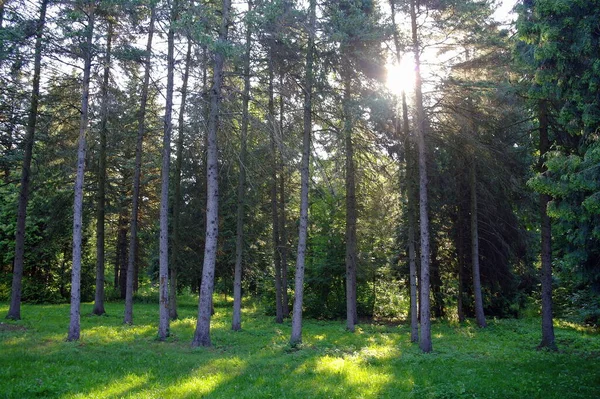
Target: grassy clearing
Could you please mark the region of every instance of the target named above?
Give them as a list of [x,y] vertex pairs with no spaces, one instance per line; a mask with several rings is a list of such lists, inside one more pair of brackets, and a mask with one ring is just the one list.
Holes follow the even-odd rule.
[[[242,332],[230,331],[231,305],[225,301],[217,302],[212,331],[214,347],[209,349],[191,349],[190,344],[195,326],[196,302],[189,298],[181,303],[181,319],[171,324],[171,336],[168,342],[156,342],[158,305],[138,304],[134,308],[134,326],[122,326],[123,303],[111,303],[107,305],[108,316],[91,316],[92,304],[82,306],[82,340],[76,343],[65,342],[69,317],[68,305],[24,305],[22,311],[25,320],[15,322],[3,321],[0,325],[0,398],[262,398],[598,398],[600,394],[600,335],[592,330],[557,321],[556,332],[560,353],[535,350],[539,340],[539,319],[491,320],[488,329],[480,330],[471,324],[433,323],[434,353],[425,356],[409,340],[408,326],[361,325],[354,335],[346,332],[342,321],[306,321],[304,325],[304,344],[298,349],[289,348],[290,323],[278,325],[255,308],[245,309]],[[9,306],[4,303],[0,305],[0,314],[5,315]]]

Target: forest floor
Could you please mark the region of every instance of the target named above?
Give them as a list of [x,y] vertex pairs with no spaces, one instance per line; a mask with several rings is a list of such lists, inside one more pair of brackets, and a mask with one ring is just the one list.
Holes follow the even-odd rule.
[[[0,324],[0,398],[385,398],[561,398],[600,398],[600,332],[558,320],[555,325],[559,352],[535,350],[540,338],[540,319],[490,320],[488,328],[479,330],[472,322],[462,323],[434,322],[432,332],[434,352],[422,355],[417,345],[410,343],[408,326],[361,324],[354,334],[345,331],[344,321],[306,320],[303,325],[303,344],[296,349],[289,346],[290,322],[279,325],[258,308],[250,306],[243,310],[243,331],[231,332],[231,301],[216,301],[211,334],[214,347],[193,349],[190,345],[195,328],[196,304],[190,299],[180,304],[180,319],[171,323],[171,337],[165,342],[156,341],[158,306],[154,304],[135,304],[133,326],[122,325],[123,303],[107,303],[107,316],[91,316],[92,304],[82,304],[82,336],[80,342],[66,342],[69,317],[69,305],[23,305],[21,321],[2,320]],[[9,309],[7,303],[0,303],[0,314],[5,315]]]

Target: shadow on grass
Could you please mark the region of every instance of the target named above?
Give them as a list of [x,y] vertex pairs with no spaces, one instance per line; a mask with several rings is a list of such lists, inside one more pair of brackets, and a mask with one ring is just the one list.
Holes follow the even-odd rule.
[[[345,332],[344,322],[304,321],[304,344],[296,351],[288,346],[290,323],[279,325],[253,308],[244,312],[243,331],[230,331],[230,303],[217,301],[212,331],[213,347],[193,349],[190,345],[195,326],[196,307],[181,306],[179,320],[171,323],[171,337],[164,343],[156,341],[157,306],[145,304],[136,306],[133,326],[122,326],[122,304],[109,304],[107,317],[82,316],[82,338],[80,342],[65,342],[69,306],[27,307],[28,319],[9,324],[25,328],[0,331],[0,397],[14,398],[33,397],[62,398],[325,398],[536,398],[592,398],[600,387],[600,362],[596,359],[583,360],[575,353],[549,353],[535,351],[539,326],[533,321],[491,321],[489,329],[474,328],[471,324],[453,325],[433,323],[434,353],[425,356],[409,340],[408,326],[360,325],[354,334]],[[572,345],[589,345],[591,350],[600,350],[599,337],[558,327],[557,338],[573,340]],[[92,305],[85,304],[81,314],[88,314]]]

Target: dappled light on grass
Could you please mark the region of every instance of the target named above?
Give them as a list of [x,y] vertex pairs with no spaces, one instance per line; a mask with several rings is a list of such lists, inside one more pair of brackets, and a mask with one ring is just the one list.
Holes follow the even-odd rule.
[[227,383],[238,375],[245,369],[245,362],[237,357],[224,359],[217,359],[202,367],[193,371],[191,375],[178,381],[164,390],[164,397],[180,398],[187,397],[200,397],[210,394],[217,387]]
[[125,397],[131,395],[145,386],[149,379],[148,374],[136,375],[130,374],[120,379],[112,381],[106,385],[90,392],[77,394],[73,396],[70,395],[65,397],[74,399],[89,398],[103,399]]

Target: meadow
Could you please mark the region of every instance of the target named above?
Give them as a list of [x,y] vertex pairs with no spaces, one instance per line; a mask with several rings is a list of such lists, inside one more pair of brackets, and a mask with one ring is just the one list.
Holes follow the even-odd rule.
[[[227,297],[216,300],[212,328],[213,348],[190,348],[195,325],[196,304],[192,297],[184,298],[180,305],[180,319],[171,323],[171,336],[165,343],[156,340],[158,306],[154,304],[135,304],[133,326],[122,325],[123,303],[107,303],[107,316],[91,316],[92,304],[82,305],[82,339],[78,342],[66,342],[69,314],[69,305],[23,305],[21,321],[2,320],[0,327],[0,398],[354,398],[598,398],[600,394],[600,334],[598,330],[557,320],[555,326],[559,352],[551,352],[535,349],[540,339],[539,318],[489,320],[489,328],[479,330],[473,322],[455,323],[446,321],[433,323],[433,354],[422,354],[417,345],[410,343],[408,324],[360,324],[354,334],[347,332],[343,321],[304,320],[303,345],[295,348],[289,347],[290,322],[278,325],[259,307],[250,303],[243,309],[243,331],[231,332],[231,303]],[[7,314],[8,304],[0,303],[0,314]]]

